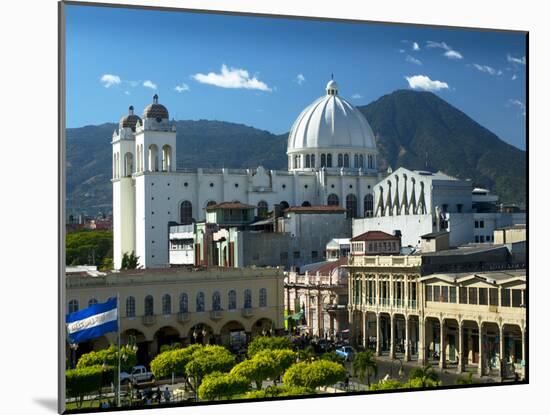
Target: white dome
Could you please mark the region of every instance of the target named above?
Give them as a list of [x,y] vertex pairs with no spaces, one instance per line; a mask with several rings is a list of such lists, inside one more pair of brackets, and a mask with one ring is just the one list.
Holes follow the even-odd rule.
[[351,104],[338,95],[338,84],[332,80],[326,86],[327,95],[319,98],[303,110],[293,125],[289,134],[287,152],[289,154],[315,149],[330,150],[347,150],[352,151],[365,150],[371,153],[376,153],[376,142],[372,129],[361,112]]

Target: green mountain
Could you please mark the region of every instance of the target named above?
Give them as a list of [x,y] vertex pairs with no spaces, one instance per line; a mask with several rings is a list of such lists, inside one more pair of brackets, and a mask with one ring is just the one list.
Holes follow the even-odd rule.
[[[364,113],[375,132],[380,153],[379,164],[381,168],[404,166],[413,169],[426,169],[426,159],[429,170],[441,170],[453,176],[472,179],[474,185],[487,187],[498,194],[504,202],[524,203],[525,199],[526,177],[526,156],[524,152],[506,143],[463,113],[432,93],[401,90],[385,96],[359,109]],[[219,121],[200,120],[196,121],[176,121],[178,167],[209,167],[252,168],[261,165],[269,169],[287,169],[286,147],[287,134],[277,135],[248,126]],[[111,211],[112,201],[111,182],[111,136],[117,124],[107,123],[101,125],[67,129],[67,213],[82,213],[93,214]]]

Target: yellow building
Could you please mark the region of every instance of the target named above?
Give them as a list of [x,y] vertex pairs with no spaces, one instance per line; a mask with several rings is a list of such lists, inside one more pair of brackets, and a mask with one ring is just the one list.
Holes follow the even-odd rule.
[[[92,273],[81,270],[68,270],[66,279],[67,295],[67,313],[87,307],[95,302],[105,302],[108,298],[118,295],[120,300],[120,310],[121,340],[124,345],[132,335],[138,346],[138,361],[146,363],[159,352],[161,345],[177,342],[187,344],[195,342],[221,344],[237,349],[242,346],[253,337],[260,334],[280,334],[283,330],[283,310],[284,306],[283,289],[283,270],[279,268],[211,268],[193,271],[180,268],[131,270],[114,273]],[[116,333],[110,333],[105,336],[79,345],[77,354],[105,347],[110,343],[116,343]]]
[[400,353],[404,360],[417,360],[420,365],[430,361],[442,367],[454,367],[460,373],[468,366],[475,366],[479,375],[491,374],[511,375],[515,372],[524,373],[525,362],[526,316],[525,300],[526,284],[526,270],[511,270],[423,274],[429,266],[423,266],[423,257],[419,255],[401,256],[377,256],[355,255],[351,254],[349,264],[349,299],[348,310],[353,339],[365,346],[374,347],[378,356],[386,352],[391,358]]

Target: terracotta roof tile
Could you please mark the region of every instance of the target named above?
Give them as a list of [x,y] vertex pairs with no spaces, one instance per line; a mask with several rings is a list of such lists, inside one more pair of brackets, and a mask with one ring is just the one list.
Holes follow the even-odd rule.
[[296,206],[285,209],[284,212],[307,213],[343,213],[347,210],[338,206],[319,205],[317,206]]
[[352,238],[351,241],[363,241],[384,240],[400,240],[400,236],[396,236],[380,231],[367,231],[367,232]]
[[256,208],[256,206],[246,204],[239,202],[222,202],[217,204],[211,205],[206,207],[206,210],[225,209],[247,209]]

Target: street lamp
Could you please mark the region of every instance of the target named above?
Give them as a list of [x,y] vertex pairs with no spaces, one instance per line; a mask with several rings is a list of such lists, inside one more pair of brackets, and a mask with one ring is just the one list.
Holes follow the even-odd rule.
[[201,334],[202,334],[203,344],[206,344],[206,338],[207,332],[205,327],[203,327]]

